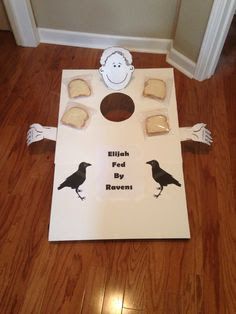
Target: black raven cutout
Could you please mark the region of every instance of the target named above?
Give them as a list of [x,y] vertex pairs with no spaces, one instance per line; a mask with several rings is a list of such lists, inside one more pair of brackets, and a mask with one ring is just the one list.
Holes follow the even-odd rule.
[[154,160],[152,160],[145,163],[151,165],[152,169],[152,176],[155,181],[161,186],[158,189],[161,191],[157,194],[154,194],[154,197],[158,198],[160,195],[162,191],[164,186],[166,186],[170,184],[174,184],[180,187],[181,185],[174,177],[165,171],[161,168],[160,167],[158,161]]
[[70,187],[71,189],[75,189],[76,192],[78,196],[81,200],[82,200],[86,199],[80,195],[79,192],[81,192],[81,190],[79,190],[80,184],[81,186],[84,182],[86,178],[86,168],[89,166],[91,166],[91,164],[85,162],[81,162],[83,163],[80,163],[78,170],[75,172],[64,181],[58,188],[58,190],[59,190],[65,187]]

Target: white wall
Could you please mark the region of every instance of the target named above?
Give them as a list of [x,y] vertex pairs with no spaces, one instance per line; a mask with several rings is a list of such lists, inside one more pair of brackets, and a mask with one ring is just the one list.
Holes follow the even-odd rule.
[[167,39],[172,38],[174,31],[177,10],[180,0],[147,0],[143,1],[137,0],[78,0],[31,0],[32,5],[37,25],[40,27],[92,33],[117,35],[128,36],[147,37],[162,38]]
[[202,42],[207,25],[212,6],[214,0],[182,0],[179,14],[177,27],[174,39],[173,45],[175,49],[187,57],[194,61],[197,61]]

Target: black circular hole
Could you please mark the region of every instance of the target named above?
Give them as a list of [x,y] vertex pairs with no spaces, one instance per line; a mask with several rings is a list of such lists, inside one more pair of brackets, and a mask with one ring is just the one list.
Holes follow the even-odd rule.
[[108,95],[103,99],[101,103],[100,108],[102,114],[107,120],[115,122],[120,122],[126,120],[131,117],[134,112],[135,106],[133,101],[130,96],[127,95],[122,93],[113,93]]

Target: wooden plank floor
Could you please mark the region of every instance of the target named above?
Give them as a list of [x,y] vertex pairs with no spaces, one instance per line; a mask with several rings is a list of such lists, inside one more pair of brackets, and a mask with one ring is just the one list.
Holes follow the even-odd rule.
[[[62,69],[87,68],[98,68],[101,51],[97,50],[41,44],[36,49],[16,47],[11,34],[7,32],[0,32],[0,216],[0,314],[15,313],[47,313],[81,313],[164,314],[187,313],[191,314],[236,313],[236,258],[235,251],[236,231],[235,210],[236,180],[236,63],[235,22],[226,44],[215,76],[203,82],[194,81],[175,70],[176,87],[180,126],[192,125],[202,121],[206,122],[214,137],[214,143],[211,148],[195,143],[183,143],[182,147],[188,209],[192,240],[99,241],[59,243],[49,243],[47,239],[53,180],[55,143],[47,141],[37,143],[28,148],[25,143],[27,129],[31,123],[35,122],[56,127],[57,121],[61,73]],[[163,55],[133,53],[135,68],[162,67],[169,67]]]

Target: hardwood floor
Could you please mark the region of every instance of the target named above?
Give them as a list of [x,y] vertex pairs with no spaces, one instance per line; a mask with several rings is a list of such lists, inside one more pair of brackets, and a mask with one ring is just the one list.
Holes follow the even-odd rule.
[[[203,82],[194,81],[175,70],[176,89],[180,126],[191,125],[202,121],[206,122],[213,135],[214,142],[211,148],[195,143],[182,143],[182,150],[188,209],[192,240],[95,241],[59,243],[49,243],[47,239],[53,180],[55,143],[47,141],[37,143],[28,148],[25,143],[26,133],[30,124],[36,122],[55,127],[57,122],[61,73],[62,69],[85,68],[98,68],[101,51],[89,49],[42,44],[35,48],[22,48],[15,45],[12,35],[7,32],[0,32],[0,204],[0,314],[17,313],[60,313],[157,314],[187,313],[191,314],[236,313],[236,256],[235,252],[236,230],[235,210],[236,180],[236,63],[235,22],[223,52],[216,74],[210,79]],[[133,53],[134,61],[135,68],[161,67],[169,67],[163,55]]]

